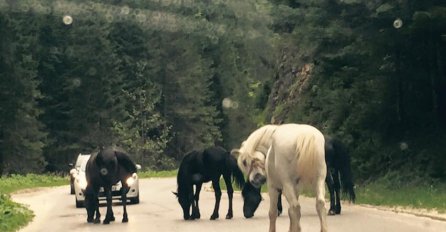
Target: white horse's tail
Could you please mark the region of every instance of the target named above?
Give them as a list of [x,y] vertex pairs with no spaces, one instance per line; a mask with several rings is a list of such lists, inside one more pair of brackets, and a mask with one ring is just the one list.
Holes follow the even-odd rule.
[[301,180],[302,181],[308,183],[312,182],[321,177],[325,178],[326,174],[325,153],[324,147],[325,143],[324,136],[320,132],[316,130],[316,133],[305,133],[300,135],[296,142],[296,154],[298,154],[297,167],[297,173]]

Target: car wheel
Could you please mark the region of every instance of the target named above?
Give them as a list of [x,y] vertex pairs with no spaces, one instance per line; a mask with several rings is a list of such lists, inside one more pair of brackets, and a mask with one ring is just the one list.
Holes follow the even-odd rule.
[[82,201],[78,201],[75,197],[75,200],[76,208],[80,208],[84,207],[84,202]]

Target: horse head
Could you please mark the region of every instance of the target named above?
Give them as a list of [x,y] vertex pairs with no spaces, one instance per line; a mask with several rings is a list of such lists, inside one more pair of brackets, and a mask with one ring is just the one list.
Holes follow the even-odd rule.
[[262,190],[259,188],[255,188],[248,180],[243,187],[242,192],[243,202],[244,200],[243,209],[243,213],[245,217],[245,218],[249,218],[253,217],[255,212],[259,205],[262,199],[260,191]]
[[188,191],[178,189],[178,191],[176,192],[172,192],[177,198],[179,203],[182,208],[183,212],[183,216],[184,220],[187,220],[191,219],[190,210],[193,200],[193,192],[192,190]]
[[243,146],[244,142],[241,148],[232,150],[231,154],[237,157],[237,163],[240,168],[248,177],[248,181],[256,188],[260,188],[266,181],[265,161],[266,155],[259,151],[255,151],[251,153],[246,151]]

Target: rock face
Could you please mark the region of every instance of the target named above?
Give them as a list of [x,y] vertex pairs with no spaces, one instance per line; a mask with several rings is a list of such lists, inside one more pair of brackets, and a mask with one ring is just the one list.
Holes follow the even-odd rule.
[[314,66],[312,63],[306,63],[298,62],[299,58],[292,55],[283,54],[279,63],[275,78],[269,98],[268,104],[267,117],[271,119],[270,123],[275,124],[280,124],[285,122],[290,109],[294,108],[299,103],[300,97],[304,92],[310,89],[311,74]]

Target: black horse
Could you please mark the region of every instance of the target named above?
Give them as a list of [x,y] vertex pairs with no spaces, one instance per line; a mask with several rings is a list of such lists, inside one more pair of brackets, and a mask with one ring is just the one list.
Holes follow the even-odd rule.
[[341,196],[340,192],[341,184],[342,182],[342,188],[344,193],[346,193],[350,201],[353,202],[355,201],[356,197],[354,190],[353,176],[351,171],[350,160],[350,156],[349,156],[346,148],[341,141],[330,137],[326,137],[325,148],[327,169],[327,173],[326,182],[330,195],[330,208],[328,212],[329,215],[341,214],[341,201],[340,203]]
[[[128,217],[126,207],[126,195],[129,190],[129,187],[127,181],[137,170],[136,166],[126,153],[110,149],[99,150],[98,154],[93,154],[89,159],[86,166],[86,172],[87,186],[85,192],[85,205],[87,212],[87,222],[100,223],[99,201],[98,199],[100,187],[103,187],[107,203],[107,209],[106,216],[103,222],[104,224],[108,224],[115,219],[112,208],[112,186],[120,181],[122,185],[121,192],[123,209],[124,209],[122,222],[128,222]],[[96,218],[93,219],[95,215],[96,212]]]
[[[236,160],[228,151],[221,147],[212,147],[201,151],[193,151],[184,156],[179,168],[177,178],[177,184],[178,186],[176,195],[183,211],[183,216],[184,220],[192,220],[200,218],[199,201],[199,195],[203,183],[211,181],[215,194],[216,201],[213,213],[210,218],[212,220],[219,218],[219,206],[222,193],[220,188],[219,181],[222,174],[226,184],[229,201],[229,208],[225,219],[231,219],[233,216],[232,202],[233,196],[233,190],[231,180],[231,174],[240,188],[244,185],[244,178],[243,174],[239,168]],[[195,193],[194,195],[193,185],[195,185]],[[190,209],[192,206],[192,214],[190,214]]]
[[[354,185],[352,180],[352,176],[350,164],[350,158],[344,145],[339,140],[328,137],[325,138],[325,155],[327,167],[327,173],[326,182],[330,195],[330,208],[328,212],[329,215],[341,214],[340,191],[341,182],[342,182],[343,190],[348,196],[350,201],[354,202],[356,197],[354,190]],[[262,199],[261,194],[261,189],[255,187],[247,180],[242,190],[242,196],[244,200],[243,211],[245,217],[250,218],[254,216],[254,213],[258,207]],[[278,208],[279,216],[282,212],[281,194],[279,194]]]

